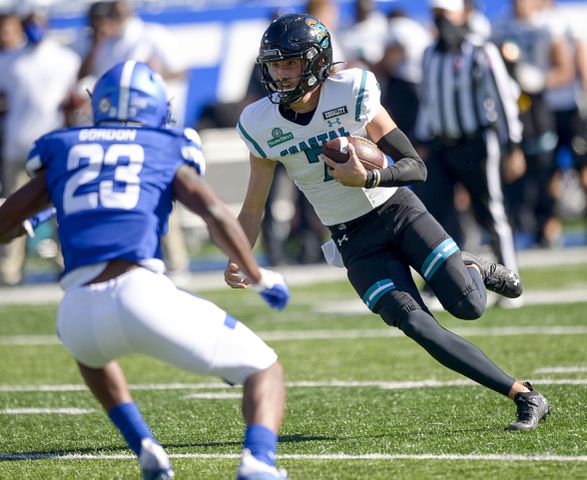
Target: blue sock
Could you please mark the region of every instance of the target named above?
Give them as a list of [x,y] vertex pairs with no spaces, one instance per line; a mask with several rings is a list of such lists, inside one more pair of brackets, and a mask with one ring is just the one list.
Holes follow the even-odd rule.
[[129,447],[134,451],[137,456],[140,454],[141,446],[141,441],[145,438],[154,438],[150,430],[135,403],[121,403],[108,412],[108,416],[124,437]]
[[271,466],[275,466],[276,458],[277,438],[277,434],[262,425],[256,424],[251,424],[246,429],[244,437],[244,448],[249,449],[254,457],[263,462]]

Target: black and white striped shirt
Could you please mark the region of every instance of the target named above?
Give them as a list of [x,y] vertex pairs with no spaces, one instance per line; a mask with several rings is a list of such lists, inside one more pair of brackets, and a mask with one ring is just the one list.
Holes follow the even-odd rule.
[[440,50],[437,43],[430,46],[425,52],[423,60],[423,79],[421,85],[421,101],[416,128],[416,138],[423,141],[438,137],[448,140],[456,140],[473,135],[490,126],[496,127],[501,144],[519,143],[521,139],[522,126],[518,116],[517,100],[520,90],[508,74],[497,47],[491,43],[481,41],[471,35],[463,43],[458,53]]

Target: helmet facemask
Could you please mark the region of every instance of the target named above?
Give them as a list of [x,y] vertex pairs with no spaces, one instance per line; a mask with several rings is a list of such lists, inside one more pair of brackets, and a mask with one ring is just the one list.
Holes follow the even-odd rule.
[[[307,15],[290,14],[282,17],[273,22],[264,34],[257,62],[262,74],[262,83],[271,102],[275,104],[290,105],[301,99],[304,95],[318,86],[328,77],[330,67],[332,63],[332,51],[330,37],[325,27],[315,19]],[[300,58],[302,62],[302,70],[299,83],[294,89],[284,90],[281,86],[281,81],[272,78],[268,64],[273,62]]]

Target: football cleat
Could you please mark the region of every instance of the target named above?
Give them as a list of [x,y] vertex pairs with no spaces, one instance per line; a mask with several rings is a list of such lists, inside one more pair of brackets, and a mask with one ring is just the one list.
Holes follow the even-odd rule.
[[242,454],[240,463],[237,472],[237,480],[287,480],[287,472],[283,469],[270,466],[254,457],[251,453],[249,449],[244,449]]
[[462,258],[465,265],[469,265],[474,264],[479,268],[482,278],[487,289],[505,297],[512,298],[517,298],[522,294],[523,290],[522,282],[517,274],[498,263],[491,262],[476,256],[468,252],[461,251]]
[[139,461],[143,476],[143,480],[170,480],[174,478],[174,473],[172,469],[167,455],[163,448],[152,439],[147,438],[142,440],[141,445],[141,451],[139,457]]
[[517,393],[514,400],[517,408],[517,420],[506,427],[507,430],[531,430],[537,427],[540,421],[546,419],[547,415],[551,412],[551,408],[544,396],[534,390],[532,386],[529,382],[524,382],[525,386],[530,389],[530,392]]

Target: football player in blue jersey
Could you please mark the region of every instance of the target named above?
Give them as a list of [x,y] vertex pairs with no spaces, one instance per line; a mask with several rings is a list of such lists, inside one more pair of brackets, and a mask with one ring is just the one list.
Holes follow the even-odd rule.
[[[324,248],[328,262],[346,267],[349,280],[369,309],[380,316],[389,325],[400,329],[443,365],[515,401],[517,406],[517,420],[507,427],[513,430],[534,429],[550,410],[547,400],[528,384],[517,381],[498,368],[475,346],[440,325],[422,300],[411,274],[410,267],[421,274],[448,312],[459,318],[472,320],[481,317],[486,306],[486,288],[511,298],[522,294],[522,285],[517,275],[504,267],[462,252],[406,185],[426,180],[426,167],[410,142],[381,105],[379,87],[373,73],[356,68],[337,71],[333,66],[330,33],[319,20],[308,15],[288,14],[273,21],[263,35],[257,60],[268,96],[251,104],[242,111],[237,128],[250,153],[250,173],[249,186],[238,218],[252,243],[257,239],[264,206],[277,162],[281,163],[298,188],[306,195],[324,225],[330,229],[332,239]],[[332,139],[349,135],[367,137],[396,162],[392,165],[378,170],[366,170],[357,157],[353,147],[349,144],[350,160],[339,164],[322,155],[322,146]],[[232,288],[245,288],[239,262],[232,258],[225,271],[225,280]]]
[[5,242],[26,232],[29,218],[51,205],[55,208],[65,265],[60,282],[65,292],[57,313],[57,329],[60,340],[76,359],[85,382],[137,456],[145,479],[166,479],[174,476],[167,454],[156,441],[133,400],[117,358],[134,353],[144,354],[193,372],[218,376],[233,384],[243,384],[243,411],[246,427],[243,452],[237,478],[285,478],[285,473],[275,466],[277,434],[283,417],[285,394],[283,370],[274,351],[244,325],[211,302],[178,290],[166,276],[159,245],[175,198],[204,219],[214,242],[229,256],[237,260],[250,285],[272,308],[284,309],[290,296],[282,275],[259,268],[251,252],[251,246],[238,222],[202,179],[205,163],[198,134],[192,129],[178,130],[166,128],[169,113],[166,89],[161,77],[146,64],[129,61],[116,65],[99,79],[92,95],[94,127],[60,130],[44,135],[35,142],[26,167],[34,178],[0,205],[0,241]]

